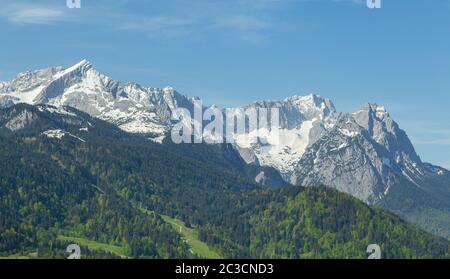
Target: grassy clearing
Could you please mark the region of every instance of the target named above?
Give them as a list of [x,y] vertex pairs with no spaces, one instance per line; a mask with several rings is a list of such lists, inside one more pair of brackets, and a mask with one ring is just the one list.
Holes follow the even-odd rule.
[[181,234],[188,245],[190,246],[193,253],[201,257],[211,259],[221,259],[222,257],[204,242],[200,241],[198,235],[198,231],[194,228],[187,228],[183,221],[164,215],[160,215],[165,222],[173,226],[175,230]]
[[112,253],[121,257],[126,257],[126,252],[124,248],[124,247],[107,244],[101,243],[83,238],[64,236],[61,235],[57,237],[58,240],[72,242],[81,246],[85,246],[92,250],[100,250]]
[[143,212],[152,216],[159,215],[164,221],[172,226],[182,237],[190,247],[192,252],[200,257],[210,259],[221,259],[224,258],[205,243],[200,240],[198,236],[198,231],[194,228],[187,228],[184,222],[180,220],[166,215],[158,214],[153,211],[149,211],[141,206],[135,206]]
[[[205,243],[199,240],[198,235],[198,231],[194,228],[187,228],[183,221],[164,215],[160,215],[164,221],[172,226],[182,237],[191,248],[193,253],[203,258],[212,259],[221,259],[222,257]],[[58,240],[70,242],[81,246],[85,246],[92,250],[100,250],[112,253],[121,257],[126,258],[126,252],[124,247],[101,243],[83,238],[59,235],[57,238]],[[10,255],[3,257],[0,256],[0,259],[30,259],[37,258],[37,252],[33,252],[25,255],[17,254]],[[151,214],[155,213],[146,210],[146,213]]]
[[0,256],[0,259],[37,259],[38,257],[37,252],[32,252],[25,255],[19,254],[14,254],[6,256]]

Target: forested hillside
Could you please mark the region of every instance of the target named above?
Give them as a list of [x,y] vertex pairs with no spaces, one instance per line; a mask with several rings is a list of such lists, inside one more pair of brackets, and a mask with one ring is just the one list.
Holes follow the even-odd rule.
[[[351,197],[324,187],[311,188],[289,187],[274,189],[256,184],[246,176],[247,171],[230,168],[227,146],[185,145],[155,144],[141,137],[125,133],[113,126],[72,109],[66,114],[53,113],[41,108],[19,105],[0,112],[0,126],[6,126],[13,119],[16,124],[14,132],[7,128],[0,128],[0,256],[25,255],[37,252],[37,257],[63,257],[66,239],[79,238],[112,246],[116,254],[101,249],[88,252],[94,257],[119,257],[178,258],[198,257],[176,229],[161,216],[166,215],[183,221],[185,226],[198,232],[198,237],[214,251],[227,258],[367,258],[366,246],[375,242],[382,247],[383,256],[389,258],[434,258],[449,257],[449,242],[421,231],[388,212],[370,207]],[[52,129],[66,132],[62,137],[50,137],[43,133]]]

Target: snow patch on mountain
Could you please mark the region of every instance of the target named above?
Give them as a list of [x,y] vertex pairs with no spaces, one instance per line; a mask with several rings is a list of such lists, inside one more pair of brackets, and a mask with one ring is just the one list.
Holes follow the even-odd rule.
[[259,136],[262,141],[255,142],[254,138],[256,135],[250,134],[252,140],[248,141],[246,136],[238,137],[236,143],[237,149],[243,158],[254,158],[254,162],[266,166],[272,167],[279,171],[283,178],[288,182],[295,167],[309,146],[322,136],[326,131],[334,126],[336,113],[334,106],[331,101],[314,94],[304,96],[293,96],[280,101],[261,101],[252,103],[244,108],[267,109],[277,108],[279,112],[279,120],[280,120],[278,133],[271,133],[271,131],[259,130]]
[[[246,140],[246,137],[242,136],[237,137],[236,145],[243,149],[252,149],[252,150],[258,159],[261,165],[266,166],[274,167],[284,176],[292,172],[297,162],[301,157],[310,143],[309,135],[313,127],[314,120],[309,121],[304,121],[298,129],[280,129],[278,133],[272,133],[266,130],[259,130],[259,137],[268,144],[249,144],[255,140],[250,141]],[[272,138],[276,136],[279,138]]]
[[52,130],[48,130],[42,133],[42,135],[46,136],[49,138],[61,139],[65,136],[70,136],[77,139],[82,142],[86,142],[86,141],[77,136],[74,135],[68,132],[64,131],[60,129],[56,129]]
[[55,113],[63,115],[72,116],[76,117],[77,115],[74,113],[68,110],[67,111],[67,107],[61,106],[60,107],[48,106],[42,107],[44,106],[40,106],[39,105],[38,110],[42,112],[46,111],[51,113]]

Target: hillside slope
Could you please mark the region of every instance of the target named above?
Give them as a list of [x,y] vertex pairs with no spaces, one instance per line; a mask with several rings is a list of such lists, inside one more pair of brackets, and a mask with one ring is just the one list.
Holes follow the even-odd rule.
[[[190,145],[175,146],[158,144],[124,132],[112,125],[71,108],[57,109],[46,106],[31,106],[21,104],[0,111],[0,207],[1,217],[0,256],[37,251],[41,257],[52,257],[61,254],[61,245],[55,245],[59,236],[76,237],[124,248],[127,257],[170,258],[196,257],[175,229],[162,218],[161,214],[182,220],[187,228],[197,228],[199,239],[225,258],[366,258],[365,249],[369,244],[376,243],[382,247],[384,256],[388,258],[434,258],[449,257],[449,242],[421,231],[388,212],[367,205],[355,199],[331,189],[292,187],[273,189],[256,184],[242,173],[226,167],[229,163],[216,146],[200,145],[197,150]],[[142,212],[137,206],[158,213],[153,215]]]

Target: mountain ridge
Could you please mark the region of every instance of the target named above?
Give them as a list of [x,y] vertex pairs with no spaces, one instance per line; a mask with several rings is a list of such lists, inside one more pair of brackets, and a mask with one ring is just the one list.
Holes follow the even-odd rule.
[[[391,117],[383,105],[367,103],[354,113],[337,112],[331,100],[313,94],[305,96],[293,96],[280,100],[270,100],[256,101],[241,108],[278,108],[280,113],[280,141],[276,144],[249,143],[244,137],[238,137],[233,146],[247,164],[251,165],[276,169],[287,183],[310,186],[324,184],[349,194],[369,204],[378,204],[387,199],[393,186],[407,182],[418,192],[422,189],[430,189],[427,185],[431,180],[436,181],[447,176],[449,172],[443,168],[424,163],[417,154],[407,135]],[[161,88],[145,87],[132,82],[123,84],[96,71],[90,62],[84,60],[66,69],[59,67],[21,73],[12,81],[0,83],[0,106],[6,107],[21,102],[32,104],[46,104],[58,107],[70,106],[113,124],[125,131],[140,134],[159,143],[163,143],[173,125],[172,112],[178,108],[185,108],[192,113],[194,109],[193,101],[199,98],[185,96],[170,87]],[[265,172],[255,173],[255,181],[266,181]],[[397,206],[391,204],[388,208]]]

